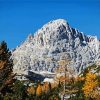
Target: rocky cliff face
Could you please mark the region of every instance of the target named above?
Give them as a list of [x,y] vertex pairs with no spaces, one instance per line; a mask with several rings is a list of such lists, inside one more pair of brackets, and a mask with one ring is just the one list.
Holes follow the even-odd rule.
[[22,44],[13,51],[12,56],[12,57],[14,60],[14,72],[22,73],[24,70],[25,72],[30,70],[33,71],[47,71],[54,72],[58,65],[58,61],[62,58],[62,52],[64,56],[65,56],[69,55],[71,60],[71,65],[70,63],[69,68],[73,69],[75,73],[79,72],[89,65],[90,65],[96,62],[94,61],[100,58],[99,53],[100,55],[100,43],[97,37],[91,36],[87,36],[81,32],[69,26],[68,22],[62,19],[58,19],[50,22],[46,24],[34,34],[32,35],[30,34],[23,44]]

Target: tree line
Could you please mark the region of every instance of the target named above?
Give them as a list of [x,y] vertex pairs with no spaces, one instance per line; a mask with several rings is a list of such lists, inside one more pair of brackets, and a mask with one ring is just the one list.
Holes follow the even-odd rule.
[[[14,78],[17,75],[13,73],[13,61],[11,57],[11,51],[9,50],[5,41],[2,41],[0,44],[0,100],[61,100],[61,96],[66,94],[70,96],[68,99],[69,100],[99,100],[100,98],[100,66],[93,65],[88,67],[76,77],[72,76],[72,77],[67,76],[67,77],[64,76],[56,77],[57,83],[42,82],[42,83],[39,81],[35,83],[33,79],[33,81],[29,81],[28,79],[29,84],[27,84],[26,86],[24,81],[21,81]],[[64,83],[66,79],[66,87],[63,86],[65,85]],[[30,85],[31,82],[32,85]],[[66,88],[65,90],[63,89]]]

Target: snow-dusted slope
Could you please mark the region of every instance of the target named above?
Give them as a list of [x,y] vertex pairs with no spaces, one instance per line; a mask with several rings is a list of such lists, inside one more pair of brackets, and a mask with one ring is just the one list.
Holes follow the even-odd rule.
[[23,44],[22,44],[13,51],[12,56],[14,60],[14,72],[21,73],[24,71],[32,70],[35,71],[47,71],[54,72],[55,70],[58,66],[58,62],[60,59],[63,53],[65,56],[70,55],[71,63],[69,69],[71,68],[72,69],[76,72],[79,72],[89,65],[94,63],[96,58],[97,60],[100,56],[99,57],[100,49],[100,43],[97,37],[91,36],[87,36],[75,29],[70,27],[68,23],[64,20],[63,19],[59,19],[57,20],[53,20],[46,24],[34,34],[32,36],[31,33]]

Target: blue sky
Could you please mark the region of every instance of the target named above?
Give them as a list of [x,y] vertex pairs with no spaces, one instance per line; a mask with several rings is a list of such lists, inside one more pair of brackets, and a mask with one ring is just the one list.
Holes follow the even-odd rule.
[[100,40],[100,0],[0,0],[0,41],[5,40],[8,44],[8,46],[11,50],[11,48],[15,48],[16,46],[21,44],[21,42],[25,40],[27,37],[29,33],[34,33],[38,29],[42,27],[42,25],[43,25],[48,22],[55,19],[62,18],[68,21],[71,27],[76,28],[80,31],[86,33],[84,34],[93,35],[97,35]]

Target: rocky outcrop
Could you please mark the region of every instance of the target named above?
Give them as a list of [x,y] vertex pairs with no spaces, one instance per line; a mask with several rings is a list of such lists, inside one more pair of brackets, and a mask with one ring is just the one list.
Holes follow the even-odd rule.
[[21,73],[24,71],[47,71],[54,72],[55,70],[58,66],[58,61],[62,58],[62,52],[64,56],[70,56],[71,64],[69,65],[69,69],[74,69],[72,70],[76,73],[79,72],[89,65],[90,65],[96,62],[94,61],[100,58],[100,41],[96,38],[98,37],[90,36],[86,36],[84,33],[80,32],[76,29],[70,27],[68,23],[65,20],[61,19],[57,19],[59,20],[50,21],[50,22],[46,24],[34,34],[30,34],[26,40],[18,47],[14,50],[12,54],[12,58],[14,59],[14,72]]

